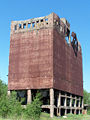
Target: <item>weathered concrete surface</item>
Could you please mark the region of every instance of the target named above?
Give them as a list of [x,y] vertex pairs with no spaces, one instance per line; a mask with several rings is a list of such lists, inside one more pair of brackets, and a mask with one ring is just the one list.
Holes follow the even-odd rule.
[[[23,21],[12,21],[11,26],[10,46],[9,65],[8,87],[8,90],[12,90],[33,89],[53,88],[64,91],[81,96],[83,96],[83,88],[82,67],[82,56],[81,47],[79,44],[79,50],[76,57],[74,51],[70,43],[68,44],[65,39],[65,29],[66,25],[60,21],[60,18],[55,14],[53,13],[48,16],[41,18],[34,19]],[[28,28],[28,23],[32,24],[30,28]],[[15,29],[15,25],[17,25],[16,31]],[[33,27],[33,21],[35,25]],[[25,26],[27,28],[24,28],[24,24]],[[37,20],[39,20],[39,24],[38,22]],[[19,27],[20,25],[21,23],[21,27]]]

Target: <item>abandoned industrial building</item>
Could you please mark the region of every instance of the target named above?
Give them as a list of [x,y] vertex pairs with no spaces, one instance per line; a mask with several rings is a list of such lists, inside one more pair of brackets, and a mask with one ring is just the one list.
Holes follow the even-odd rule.
[[59,116],[64,115],[68,113],[78,114],[82,113],[83,105],[83,83],[82,62],[82,55],[81,46],[77,38],[76,33],[72,32],[71,36],[70,33],[70,25],[68,21],[64,18],[59,18],[59,16],[54,13],[51,13],[51,14],[47,16],[30,19],[22,21],[12,21],[11,23],[10,44],[9,63],[8,84],[8,95],[13,90],[17,91],[18,96],[22,98],[23,97],[25,97],[25,101],[23,104],[31,103],[33,100],[38,90],[41,92],[42,96],[43,103],[42,107],[42,111],[45,111],[49,113],[52,118],[55,115]]

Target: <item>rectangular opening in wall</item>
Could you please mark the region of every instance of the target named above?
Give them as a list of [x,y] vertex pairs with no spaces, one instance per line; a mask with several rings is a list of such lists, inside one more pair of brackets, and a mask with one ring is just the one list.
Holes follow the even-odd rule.
[[31,26],[31,23],[28,23],[28,28],[32,27]]
[[39,19],[38,21],[35,22],[38,23],[39,23]]
[[46,18],[45,21],[48,21],[48,18]]
[[41,22],[43,22],[43,19],[41,19]]
[[27,23],[23,24],[23,28],[25,29],[26,28],[26,24]]
[[67,106],[70,106],[70,98],[67,98]]
[[23,28],[22,27],[21,23],[20,25],[19,23],[19,29]]
[[72,99],[72,107],[74,107],[75,103],[75,99]]
[[35,22],[32,23],[32,28],[36,27],[35,26]]
[[17,26],[16,24],[14,30],[17,30]]

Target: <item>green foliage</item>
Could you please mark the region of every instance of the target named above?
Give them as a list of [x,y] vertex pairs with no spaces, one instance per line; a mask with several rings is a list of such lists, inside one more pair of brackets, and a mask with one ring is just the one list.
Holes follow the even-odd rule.
[[32,100],[32,103],[27,105],[25,112],[26,118],[30,119],[31,120],[39,120],[40,118],[41,112],[41,108],[42,102],[40,101],[41,97],[41,94],[39,93],[38,92],[35,98],[33,102]]
[[88,93],[85,89],[84,91],[84,104],[90,104],[90,93]]
[[10,96],[8,96],[8,102],[9,114],[7,115],[11,116],[15,116],[13,117],[20,116],[21,116],[22,112],[22,109],[21,104],[16,98],[16,92],[12,92]]
[[3,95],[7,95],[7,85],[6,84],[1,81],[3,80],[0,80],[0,99]]
[[[90,93],[88,93],[85,89],[84,92],[84,104],[86,104],[90,105]],[[88,107],[87,112],[90,116],[90,108],[89,109]]]
[[5,84],[0,80],[0,116],[4,117],[13,116],[20,116],[22,112],[21,103],[17,100],[16,99],[16,92],[12,92],[10,96],[7,96],[7,85]]

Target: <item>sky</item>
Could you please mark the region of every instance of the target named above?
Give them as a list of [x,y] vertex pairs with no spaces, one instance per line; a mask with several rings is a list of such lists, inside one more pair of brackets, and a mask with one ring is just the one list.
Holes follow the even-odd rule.
[[8,76],[9,55],[10,39],[10,27],[11,21],[18,20],[24,20],[33,18],[37,17],[46,16],[53,12],[57,14],[60,18],[63,17],[64,17],[69,21],[71,29],[71,33],[73,30],[77,35],[77,37],[81,44],[82,49],[83,69],[83,79],[84,89],[90,92],[90,53],[90,14],[90,0],[0,0],[0,79],[4,80],[3,81],[3,82],[8,83],[8,79],[7,74]]

